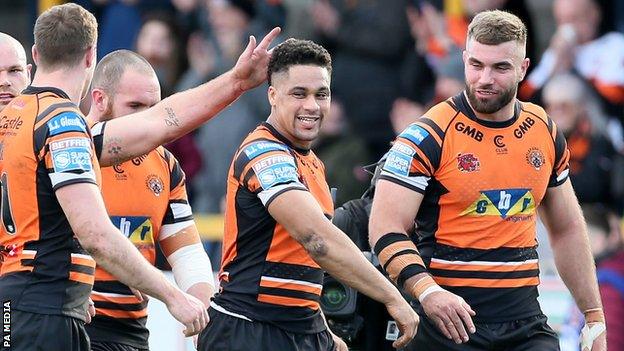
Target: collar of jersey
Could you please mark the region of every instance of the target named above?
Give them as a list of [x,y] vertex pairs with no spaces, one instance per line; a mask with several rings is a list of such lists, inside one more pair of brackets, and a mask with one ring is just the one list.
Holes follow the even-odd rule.
[[299,153],[303,155],[305,155],[309,154],[310,150],[310,149],[301,148],[294,145],[293,145],[291,141],[277,131],[270,123],[266,122],[262,122],[261,125],[269,130],[269,132],[279,140],[286,144],[289,147]]
[[36,87],[31,85],[26,88],[22,93],[25,94],[39,94],[45,92],[50,92],[62,98],[69,99],[70,99],[68,95],[62,90],[54,87]]
[[456,109],[460,112],[465,115],[470,119],[486,127],[491,128],[505,128],[510,126],[514,124],[518,118],[521,111],[520,103],[517,99],[514,105],[514,113],[513,117],[505,121],[491,121],[480,119],[477,117],[466,98],[465,94],[462,90],[462,92],[453,97],[452,101]]

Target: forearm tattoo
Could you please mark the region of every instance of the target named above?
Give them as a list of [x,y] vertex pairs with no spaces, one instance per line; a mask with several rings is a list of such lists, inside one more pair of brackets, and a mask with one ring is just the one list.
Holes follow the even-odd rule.
[[175,113],[173,109],[169,107],[166,107],[165,109],[167,113],[167,117],[165,118],[165,122],[167,126],[171,127],[174,126],[178,127],[179,126],[179,122],[178,118]]

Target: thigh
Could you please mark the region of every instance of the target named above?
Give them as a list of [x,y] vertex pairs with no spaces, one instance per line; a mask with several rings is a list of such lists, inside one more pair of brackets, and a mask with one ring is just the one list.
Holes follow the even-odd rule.
[[445,337],[438,329],[425,315],[419,314],[420,322],[416,335],[412,341],[403,351],[438,351],[442,350],[455,351],[484,351],[488,350],[487,346],[488,340],[485,328],[475,323],[477,331],[473,334],[469,334],[469,340],[467,343],[457,344],[452,340]]
[[498,333],[500,340],[497,344],[501,345],[505,351],[560,351],[558,336],[547,323],[547,317],[543,315],[539,315],[525,319],[502,324],[500,332]]
[[54,315],[39,314],[13,310],[11,313],[11,333],[10,348],[3,343],[1,350],[22,351],[90,351],[89,339],[84,328],[84,322],[70,317]]

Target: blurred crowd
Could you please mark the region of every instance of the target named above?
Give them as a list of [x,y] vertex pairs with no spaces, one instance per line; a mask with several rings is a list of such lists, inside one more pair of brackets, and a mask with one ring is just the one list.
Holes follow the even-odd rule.
[[[281,40],[292,37],[312,39],[329,49],[333,57],[332,109],[323,126],[322,136],[314,150],[325,163],[329,185],[337,189],[336,205],[361,195],[369,185],[370,179],[363,166],[374,163],[386,152],[394,136],[434,104],[462,91],[465,86],[461,54],[470,18],[482,10],[498,8],[512,12],[524,20],[529,29],[528,56],[531,60],[528,76],[519,88],[519,99],[540,104],[565,133],[571,153],[571,179],[589,222],[598,265],[603,268],[602,282],[612,278],[611,272],[624,276],[624,257],[622,253],[621,219],[624,205],[624,1],[563,0],[193,0],[75,0],[95,14],[100,25],[98,53],[101,57],[114,50],[123,48],[135,50],[149,61],[158,75],[164,97],[200,84],[218,75],[233,64],[246,45],[249,35],[261,36],[276,25],[283,28]],[[266,86],[261,86],[240,98],[211,123],[167,146],[179,159],[187,175],[192,205],[196,213],[221,213],[227,172],[234,150],[253,127],[268,116],[271,107],[266,104]],[[624,320],[624,291],[617,290],[602,295],[619,303],[620,321]],[[33,19],[41,9],[63,1],[33,1]]]

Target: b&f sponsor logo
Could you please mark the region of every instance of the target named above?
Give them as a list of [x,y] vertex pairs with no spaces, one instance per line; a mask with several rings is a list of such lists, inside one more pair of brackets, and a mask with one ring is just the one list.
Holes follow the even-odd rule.
[[2,320],[3,324],[2,329],[2,344],[3,348],[11,348],[11,301],[3,301],[3,311]]

